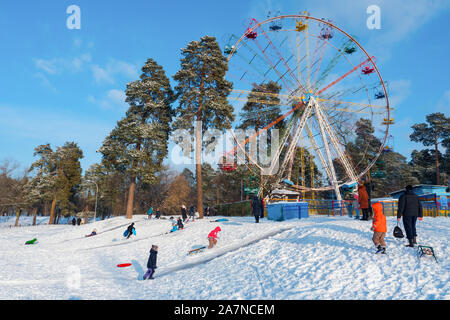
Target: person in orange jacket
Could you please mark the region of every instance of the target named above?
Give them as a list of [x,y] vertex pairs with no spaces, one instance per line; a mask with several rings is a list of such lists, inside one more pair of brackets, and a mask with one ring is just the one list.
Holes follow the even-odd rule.
[[362,220],[367,221],[369,218],[369,199],[368,194],[366,188],[362,182],[358,182],[358,200],[363,216]]
[[208,238],[209,244],[208,248],[211,248],[217,244],[217,235],[220,230],[221,232],[221,228],[220,227],[216,227],[214,230],[209,233]]
[[374,216],[373,220],[372,229],[374,233],[372,239],[374,244],[377,248],[377,253],[386,254],[386,244],[384,240],[385,236],[387,232],[387,225],[386,218],[383,212],[383,208],[382,203],[378,202],[373,205]]

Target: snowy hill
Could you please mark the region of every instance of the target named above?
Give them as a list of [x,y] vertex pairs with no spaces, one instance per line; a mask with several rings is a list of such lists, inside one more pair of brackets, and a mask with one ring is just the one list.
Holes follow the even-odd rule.
[[[293,221],[275,222],[264,219],[257,225],[252,217],[231,217],[228,222],[210,222],[218,217],[187,223],[184,230],[165,235],[171,228],[170,220],[147,220],[145,216],[134,216],[137,235],[127,240],[122,235],[130,221],[122,216],[81,226],[61,225],[46,225],[43,217],[35,227],[8,228],[12,221],[0,221],[0,299],[42,299],[46,300],[89,299],[179,299],[183,300],[202,299],[274,299],[278,300],[303,299],[335,300],[352,299],[427,299],[448,300],[450,296],[448,246],[449,240],[450,218],[424,218],[424,222],[418,222],[418,244],[431,245],[435,250],[439,264],[430,257],[417,258],[416,249],[404,247],[405,241],[392,238],[392,231],[396,223],[394,217],[388,217],[387,256],[376,255],[371,239],[370,222],[356,220],[346,217],[315,217]],[[207,244],[207,234],[218,225],[222,228],[217,247],[195,255],[188,256],[186,252],[195,245]],[[159,245],[158,262],[154,280],[141,281],[145,270],[151,244]],[[37,237],[39,243],[25,247],[24,242]],[[99,233],[96,237],[85,238],[95,227]],[[133,263],[130,268],[117,268],[117,263]],[[31,217],[21,217],[21,223],[25,226]]]

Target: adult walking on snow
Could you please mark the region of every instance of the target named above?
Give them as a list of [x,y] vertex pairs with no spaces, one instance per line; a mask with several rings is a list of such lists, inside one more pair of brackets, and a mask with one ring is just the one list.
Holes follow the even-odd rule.
[[255,219],[255,223],[259,223],[259,221],[261,213],[260,201],[259,201],[258,197],[254,196],[251,203],[252,207],[252,214],[254,215]]
[[373,182],[369,180],[365,180],[364,183],[365,188],[368,195],[368,201],[369,205],[368,210],[369,208],[368,214],[371,219],[373,216],[373,209],[371,203],[371,199],[372,199],[371,195],[373,190],[374,190],[374,184]]
[[187,217],[187,210],[185,205],[183,204],[181,207],[181,211],[183,222],[186,221]]
[[406,234],[408,241],[407,247],[414,247],[414,244],[418,244],[417,243],[416,223],[418,218],[421,222],[423,218],[423,210],[420,201],[419,197],[412,191],[413,187],[409,184],[405,189],[405,193],[400,196],[398,203],[397,221],[400,221],[403,216],[403,223]]
[[362,182],[358,182],[358,200],[360,208],[362,211],[363,216],[361,220],[367,221],[369,216],[369,199],[368,194],[366,190],[366,188]]
[[189,218],[188,220],[192,218],[192,221],[196,220],[194,219],[195,215],[195,207],[193,204],[190,208],[189,213]]

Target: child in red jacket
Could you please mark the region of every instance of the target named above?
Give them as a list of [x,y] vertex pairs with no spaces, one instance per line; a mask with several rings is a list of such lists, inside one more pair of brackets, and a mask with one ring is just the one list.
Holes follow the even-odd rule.
[[221,232],[221,228],[220,227],[216,227],[214,230],[209,233],[208,238],[209,244],[208,248],[211,248],[217,244],[217,235],[220,230]]
[[372,238],[373,242],[378,249],[376,253],[386,254],[386,244],[384,240],[387,231],[387,227],[386,218],[383,213],[383,209],[382,204],[378,202],[378,203],[373,204],[373,208],[374,214],[372,229],[374,233]]

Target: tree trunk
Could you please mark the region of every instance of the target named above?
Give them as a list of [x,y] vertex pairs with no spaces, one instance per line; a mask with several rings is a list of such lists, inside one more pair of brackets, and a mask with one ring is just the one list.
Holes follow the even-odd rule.
[[436,169],[437,185],[440,185],[440,180],[439,163],[438,147],[437,134],[437,129],[435,129],[435,153],[436,165]]
[[49,219],[49,225],[54,224],[54,219],[56,203],[56,195],[55,193],[52,201],[50,214]]
[[133,210],[134,196],[136,184],[136,176],[133,174],[130,185],[128,195],[127,207],[126,214],[126,218],[128,219],[132,219],[133,215]]
[[15,226],[16,228],[19,224],[19,222],[21,211],[20,209],[16,209],[16,215]]
[[33,221],[32,225],[34,226],[36,225],[36,221],[38,209],[37,207],[33,209]]
[[203,201],[202,178],[202,108],[203,100],[204,92],[203,94],[204,86],[204,73],[201,76],[201,81],[199,91],[200,95],[197,113],[197,120],[195,136],[195,140],[196,146],[195,150],[196,154],[195,154],[197,186],[197,210],[199,213],[199,218],[203,220]]
[[203,201],[202,178],[202,133],[201,116],[196,117],[201,119],[197,121],[196,128],[195,136],[196,144],[195,153],[196,165],[197,190],[197,210],[199,213],[199,219],[203,219]]

